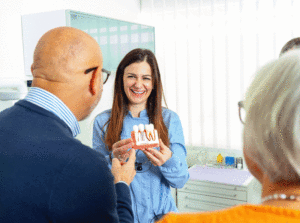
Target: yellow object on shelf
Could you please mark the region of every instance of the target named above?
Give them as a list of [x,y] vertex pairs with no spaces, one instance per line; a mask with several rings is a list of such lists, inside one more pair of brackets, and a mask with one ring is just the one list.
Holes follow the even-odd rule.
[[223,162],[223,158],[221,154],[220,153],[217,157],[217,163],[222,163]]

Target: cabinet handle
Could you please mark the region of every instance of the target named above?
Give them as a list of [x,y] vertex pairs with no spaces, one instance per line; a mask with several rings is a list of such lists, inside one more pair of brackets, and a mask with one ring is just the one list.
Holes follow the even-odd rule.
[[[203,187],[210,188],[213,186],[209,185],[200,185],[196,183],[188,183],[188,185],[186,185],[183,189],[188,187],[189,186],[194,186],[199,187],[199,186]],[[231,189],[232,188],[225,188],[218,185],[215,185],[212,187],[219,189],[232,190],[238,190],[239,187],[235,186],[235,187]],[[242,190],[241,188],[240,190]]]
[[197,190],[190,190],[187,186],[185,189],[189,191],[193,191],[192,192],[196,191],[200,193],[210,194],[223,196],[228,197],[234,198],[237,197],[237,194],[231,195],[224,194],[212,192],[203,191]]
[[199,211],[207,211],[209,210],[205,210],[200,208],[190,207],[187,205],[185,205],[185,209],[186,208]]
[[220,195],[234,198],[237,197],[237,194],[232,195],[220,194]]
[[228,206],[224,204],[223,206],[223,204],[219,204],[206,201],[194,199],[195,198],[190,198],[187,196],[186,195],[185,199],[192,200],[197,202],[197,204],[202,204],[200,203],[207,205],[207,204],[212,206],[221,207],[219,208],[224,208],[228,207]]

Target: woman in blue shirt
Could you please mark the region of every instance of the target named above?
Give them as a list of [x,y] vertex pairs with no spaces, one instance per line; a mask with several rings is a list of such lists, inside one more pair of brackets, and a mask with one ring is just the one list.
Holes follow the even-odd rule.
[[177,209],[171,193],[170,186],[174,188],[182,188],[189,178],[188,168],[186,162],[186,151],[181,123],[177,114],[170,110],[162,107],[162,98],[163,92],[160,74],[157,62],[154,55],[151,51],[144,49],[134,49],[125,56],[117,68],[114,90],[114,99],[112,109],[103,112],[97,116],[94,123],[93,136],[93,148],[105,155],[110,166],[111,166],[111,156],[117,157],[124,160],[128,155],[128,149],[132,147],[131,133],[134,125],[145,124],[152,123],[157,131],[160,139],[159,147],[136,151],[136,169],[137,173],[134,179],[130,185],[132,202],[132,206],[136,223],[140,223],[153,222],[170,211],[177,212]]

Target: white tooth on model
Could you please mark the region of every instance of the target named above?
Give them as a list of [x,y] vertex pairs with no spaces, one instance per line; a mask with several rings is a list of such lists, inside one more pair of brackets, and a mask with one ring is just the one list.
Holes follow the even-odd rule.
[[139,132],[140,141],[145,141],[146,136],[145,135],[144,130],[144,126],[145,125],[141,124],[140,123],[139,128],[140,134]]
[[136,142],[140,141],[139,140],[138,127],[137,125],[134,125],[133,128],[134,133]]
[[149,131],[153,131],[154,129],[154,125],[153,124],[149,124]]
[[[152,124],[148,124],[142,125],[144,124],[140,124],[138,125],[134,125],[133,128],[134,133],[136,140],[136,144],[139,145],[155,143],[158,143],[158,137],[157,130],[154,129],[154,125]],[[149,141],[148,138],[151,134],[153,136],[149,138],[151,139]],[[156,140],[152,141],[152,137],[156,138],[154,139]],[[146,131],[146,132],[144,131],[145,129]]]
[[158,139],[158,135],[157,130],[154,130],[155,138],[156,143],[159,143]]
[[133,131],[135,132],[139,132],[137,131],[139,130],[137,125],[134,125],[133,127]]
[[139,125],[139,129],[141,132],[144,131],[144,126],[145,125],[141,124]]
[[146,124],[145,127],[145,129],[147,132],[150,131],[149,125]]

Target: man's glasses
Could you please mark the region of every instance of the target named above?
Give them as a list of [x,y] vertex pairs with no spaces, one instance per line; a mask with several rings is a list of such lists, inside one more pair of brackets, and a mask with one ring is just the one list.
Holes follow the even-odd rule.
[[102,69],[102,74],[103,84],[105,84],[106,83],[108,79],[111,74],[111,72],[103,68]]
[[[103,68],[102,69],[102,76],[103,84],[104,84],[106,83],[108,79],[111,74],[111,72]],[[99,67],[93,67],[95,68],[90,68],[84,71],[86,72],[83,73],[87,74],[92,71],[97,69]]]
[[244,124],[246,123],[244,122],[245,120],[245,115],[246,115],[244,107],[244,102],[243,101],[239,101],[238,103],[239,111],[239,115],[240,121]]

